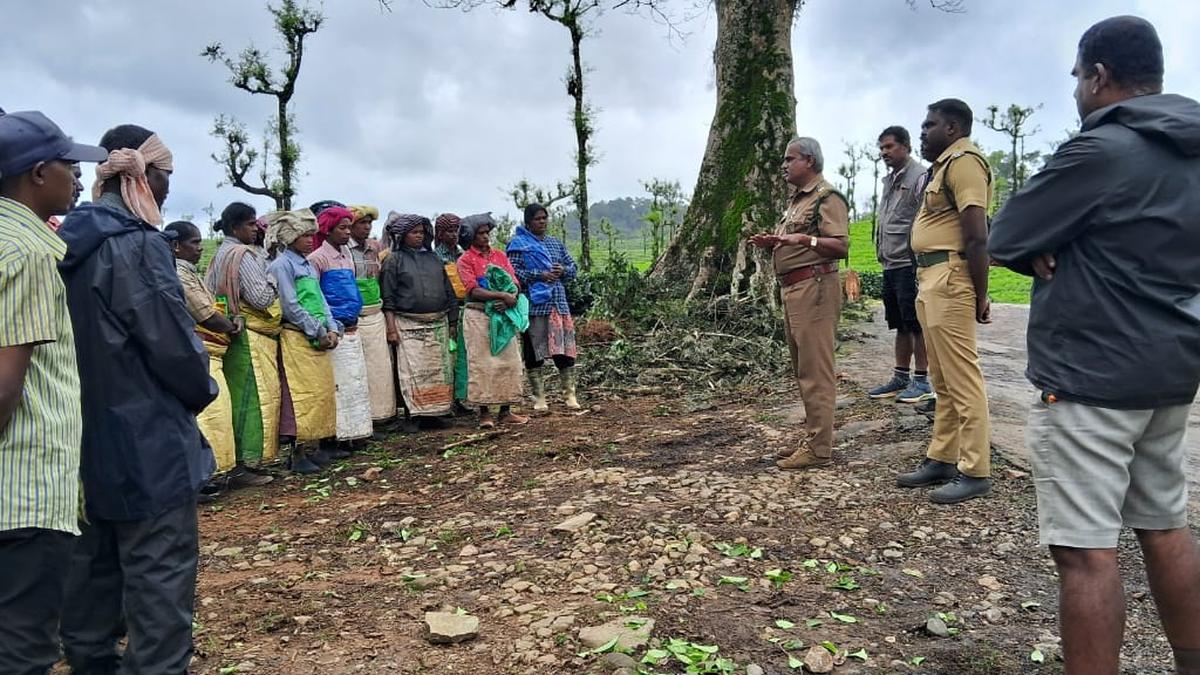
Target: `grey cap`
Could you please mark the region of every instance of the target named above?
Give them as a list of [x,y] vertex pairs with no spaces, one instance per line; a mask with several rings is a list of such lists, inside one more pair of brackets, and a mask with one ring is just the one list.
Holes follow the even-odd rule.
[[39,111],[24,111],[4,114],[0,110],[0,176],[18,175],[28,170],[40,162],[59,160],[73,162],[102,162],[107,160],[109,153],[102,147],[76,143],[53,122]]

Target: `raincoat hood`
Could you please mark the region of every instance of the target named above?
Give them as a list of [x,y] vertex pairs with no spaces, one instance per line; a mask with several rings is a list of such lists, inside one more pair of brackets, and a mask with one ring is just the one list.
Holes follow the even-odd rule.
[[1082,128],[1085,132],[1105,124],[1117,124],[1127,127],[1153,142],[1171,147],[1180,154],[1187,157],[1200,156],[1200,103],[1192,99],[1174,94],[1156,94],[1136,97],[1096,110],[1084,120]]

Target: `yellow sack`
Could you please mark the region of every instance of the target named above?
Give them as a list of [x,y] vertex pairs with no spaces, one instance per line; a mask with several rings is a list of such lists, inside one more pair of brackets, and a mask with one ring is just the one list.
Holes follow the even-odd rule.
[[278,433],[281,399],[281,387],[278,366],[279,341],[250,329],[247,333],[251,355],[251,361],[258,391],[259,405],[261,412],[263,435],[262,462],[269,462],[277,457],[279,444]]
[[456,297],[460,301],[464,299],[466,295],[466,289],[459,275],[456,263],[446,263],[444,267],[446,274],[450,281]]
[[221,356],[210,353],[210,374],[217,383],[219,392],[217,398],[196,417],[201,432],[211,445],[216,460],[218,472],[223,472],[232,469],[236,463],[235,442],[233,430],[231,401],[224,374]]
[[278,336],[281,330],[282,320],[282,309],[278,299],[265,310],[257,310],[248,306],[243,306],[241,310],[247,326],[250,330],[268,336]]
[[336,436],[336,402],[333,370],[329,352],[315,349],[310,345],[307,337],[299,330],[283,329],[280,335],[280,348],[296,420],[298,442],[315,441]]

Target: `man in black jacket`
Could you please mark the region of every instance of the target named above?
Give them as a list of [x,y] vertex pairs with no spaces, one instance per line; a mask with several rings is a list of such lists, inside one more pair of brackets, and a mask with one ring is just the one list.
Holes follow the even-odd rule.
[[1180,673],[1200,673],[1200,551],[1187,526],[1185,429],[1200,376],[1200,104],[1184,97],[1162,94],[1163,51],[1153,26],[1139,18],[1125,16],[1101,21],[1082,35],[1074,72],[1082,132],[1062,145],[1045,167],[995,218],[989,241],[990,255],[1009,268],[1035,276],[1028,331],[1028,378],[1042,393],[1032,408],[1027,433],[1033,459],[1042,544],[1049,546],[1060,574],[1060,627],[1067,673],[1117,673],[1124,626],[1124,600],[1117,558],[1118,537],[1123,526],[1134,528],[1143,551],[1150,585]]
[[[100,143],[111,155],[98,169],[93,203],[76,208],[65,220],[60,231],[68,252],[60,265],[76,336],[83,416],[82,477],[88,519],[74,554],[61,630],[67,659],[76,673],[124,673],[185,674],[192,655],[192,615],[198,551],[196,495],[215,469],[212,453],[199,432],[195,417],[218,395],[217,385],[209,376],[208,357],[194,331],[195,323],[188,314],[167,239],[153,226],[169,186],[171,155],[151,131],[127,124],[107,131]],[[117,641],[127,627],[129,640],[123,657],[117,653]]]

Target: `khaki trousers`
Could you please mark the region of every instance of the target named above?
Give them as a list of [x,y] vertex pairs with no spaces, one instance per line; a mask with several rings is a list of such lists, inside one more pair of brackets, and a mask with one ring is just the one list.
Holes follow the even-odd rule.
[[965,261],[955,256],[948,262],[918,269],[919,290],[916,302],[917,315],[922,327],[928,356],[930,380],[938,397],[932,439],[926,456],[932,459],[957,465],[960,472],[970,477],[986,477],[990,475],[989,417],[987,397],[976,346],[976,296]]
[[815,456],[825,458],[832,456],[833,426],[837,391],[834,358],[836,331],[842,303],[842,295],[838,274],[834,272],[807,279],[781,289],[788,344],[806,414],[807,444]]

